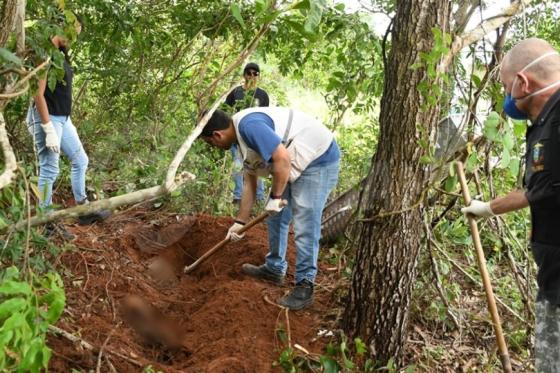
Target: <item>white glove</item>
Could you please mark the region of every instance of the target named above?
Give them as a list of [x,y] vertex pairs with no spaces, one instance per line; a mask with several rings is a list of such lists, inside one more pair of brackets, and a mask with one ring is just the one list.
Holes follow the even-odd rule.
[[58,153],[60,152],[60,142],[57,134],[51,121],[50,121],[46,123],[41,123],[41,126],[46,136],[46,145],[47,149],[53,152]]
[[236,233],[246,224],[242,224],[236,221],[229,229],[225,239],[235,242],[240,240],[245,237],[245,233],[240,234]]
[[478,217],[491,217],[495,215],[493,211],[491,210],[490,203],[477,200],[472,200],[469,206],[461,208],[461,212],[466,215],[471,214]]
[[266,206],[265,207],[265,211],[273,213],[277,213],[281,211],[287,204],[287,201],[282,199],[283,198],[274,198],[270,197],[267,202]]

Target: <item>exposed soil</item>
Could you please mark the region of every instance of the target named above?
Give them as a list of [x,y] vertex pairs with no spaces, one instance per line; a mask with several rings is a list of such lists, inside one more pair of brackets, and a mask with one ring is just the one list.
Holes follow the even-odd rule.
[[[184,275],[182,269],[224,238],[232,219],[202,215],[194,217],[156,214],[145,210],[118,214],[98,226],[68,228],[78,237],[74,243],[76,248],[65,252],[59,257],[66,289],[67,307],[57,326],[104,350],[100,372],[111,372],[108,360],[120,372],[140,372],[147,364],[165,372],[267,372],[280,371],[271,365],[288,343],[279,336],[289,334],[292,345],[297,343],[311,352],[319,353],[328,340],[317,336],[320,329],[328,329],[335,316],[334,300],[327,289],[330,281],[323,266],[318,276],[314,304],[309,309],[288,313],[289,325],[287,329],[286,312],[273,302],[290,289],[293,279],[290,272],[287,283],[284,287],[256,281],[242,274],[241,264],[247,262],[261,265],[267,250],[266,225],[258,225],[248,232],[244,240],[229,244],[190,274]],[[73,368],[91,370],[98,366],[98,353],[81,348],[63,337],[50,334],[48,342],[53,351],[50,367],[52,372],[70,372]],[[289,257],[290,271],[294,268],[294,246],[290,237]],[[115,352],[136,361],[137,365],[109,352]]]

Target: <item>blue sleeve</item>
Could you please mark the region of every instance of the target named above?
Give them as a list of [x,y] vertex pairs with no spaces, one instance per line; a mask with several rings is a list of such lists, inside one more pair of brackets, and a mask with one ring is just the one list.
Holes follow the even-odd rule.
[[239,122],[239,132],[242,138],[246,142],[247,146],[259,154],[266,162],[270,162],[273,153],[281,142],[281,139],[274,130],[274,122],[269,116],[263,113],[256,112],[247,115]]

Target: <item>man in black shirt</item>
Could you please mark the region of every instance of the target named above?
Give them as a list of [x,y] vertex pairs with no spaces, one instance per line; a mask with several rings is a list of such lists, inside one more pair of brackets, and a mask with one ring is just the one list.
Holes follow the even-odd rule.
[[[227,97],[225,102],[228,106],[232,107],[234,112],[251,107],[269,107],[269,97],[266,91],[257,87],[260,74],[260,69],[257,63],[250,62],[244,67],[243,76],[245,81],[243,85],[234,88]],[[242,195],[243,185],[242,161],[239,158],[236,146],[234,144],[231,149],[234,165],[234,171],[233,175],[235,186],[233,194],[233,202],[239,204]],[[264,190],[264,182],[259,178],[257,188],[257,200],[264,201],[266,197]]]
[[246,65],[243,71],[243,76],[245,81],[244,84],[234,88],[227,97],[225,103],[237,112],[243,109],[253,107],[269,107],[269,97],[266,91],[258,87],[257,87],[260,75],[260,67],[255,63],[251,62]]
[[536,302],[535,354],[535,367],[538,372],[560,372],[560,366],[560,143],[560,56],[550,44],[543,40],[534,37],[520,42],[508,52],[502,63],[500,77],[505,89],[504,112],[513,119],[521,120],[530,119],[532,124],[528,127],[526,135],[527,151],[525,156],[526,166],[524,182],[526,190],[517,190],[488,202],[473,200],[470,206],[462,209],[465,214],[487,217],[529,207],[531,212],[532,232],[530,242],[534,258],[539,268],[537,278],[539,289]]
[[[71,43],[66,36],[56,35],[51,38],[53,45],[64,54],[63,66],[64,70],[64,76],[62,80],[57,82],[53,90],[47,86],[47,78],[38,79],[38,91],[28,112],[27,120],[29,132],[32,136],[37,152],[39,167],[39,175],[38,186],[40,193],[40,206],[48,213],[51,207],[53,185],[58,176],[60,154],[61,150],[71,162],[71,182],[73,194],[77,204],[83,204],[88,203],[86,194],[85,181],[88,159],[79,137],[77,131],[70,118],[72,107],[72,91],[73,71],[67,51]],[[45,226],[45,236],[59,234],[68,241],[75,237],[60,224],[50,223]],[[81,216],[77,219],[81,225],[88,225],[106,218],[111,214],[106,210]],[[81,33],[81,23],[76,21],[75,25],[77,34]]]

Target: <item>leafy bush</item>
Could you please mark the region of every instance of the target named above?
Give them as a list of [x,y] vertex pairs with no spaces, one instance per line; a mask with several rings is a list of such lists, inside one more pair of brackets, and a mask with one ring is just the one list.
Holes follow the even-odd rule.
[[0,277],[0,371],[21,372],[38,372],[48,367],[51,351],[46,345],[46,335],[49,325],[55,323],[61,315],[65,305],[65,297],[62,280],[58,274],[51,272],[41,277],[36,276],[30,273],[28,282],[15,266],[6,269]]

